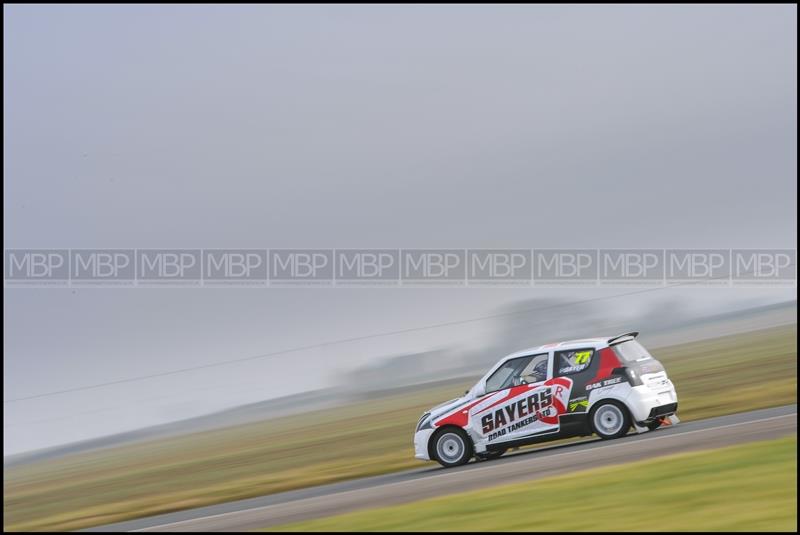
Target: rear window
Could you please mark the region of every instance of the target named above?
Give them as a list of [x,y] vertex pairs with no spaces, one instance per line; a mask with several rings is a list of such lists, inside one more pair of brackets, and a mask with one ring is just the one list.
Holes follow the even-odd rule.
[[624,361],[629,363],[641,360],[652,359],[653,357],[649,353],[640,343],[635,340],[630,340],[613,346],[612,346],[618,357]]

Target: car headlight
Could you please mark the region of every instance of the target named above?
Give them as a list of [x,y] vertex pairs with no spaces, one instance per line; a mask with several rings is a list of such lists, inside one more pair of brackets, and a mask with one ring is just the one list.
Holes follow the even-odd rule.
[[424,429],[430,428],[432,427],[431,423],[430,412],[427,412],[423,414],[418,423],[416,429],[417,432]]

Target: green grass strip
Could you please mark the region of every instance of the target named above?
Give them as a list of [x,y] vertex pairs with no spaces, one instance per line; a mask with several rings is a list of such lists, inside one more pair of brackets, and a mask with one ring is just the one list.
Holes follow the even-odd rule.
[[440,530],[465,531],[797,531],[797,442],[795,436],[705,451],[672,455],[517,484],[499,486],[396,506],[361,511],[273,528],[286,531],[436,531]]

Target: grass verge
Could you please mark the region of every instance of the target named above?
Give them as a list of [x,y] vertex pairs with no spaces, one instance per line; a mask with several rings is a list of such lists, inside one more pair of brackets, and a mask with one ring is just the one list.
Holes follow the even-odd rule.
[[585,471],[519,484],[501,486],[391,507],[379,508],[276,527],[268,531],[616,531],[797,531],[797,444],[796,436],[705,451],[682,454]]

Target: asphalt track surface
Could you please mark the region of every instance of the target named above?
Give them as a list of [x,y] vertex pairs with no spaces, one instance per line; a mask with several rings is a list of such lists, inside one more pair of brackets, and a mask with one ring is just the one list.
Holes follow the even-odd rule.
[[797,428],[797,404],[683,423],[638,435],[634,433],[619,439],[606,441],[593,438],[574,443],[510,453],[499,459],[473,463],[446,470],[431,462],[418,469],[324,485],[105,525],[85,531],[243,531],[332,515],[360,509],[405,503],[422,499],[492,486],[531,480],[574,471],[649,459],[674,453],[714,448],[753,441],[775,438],[795,433]]

